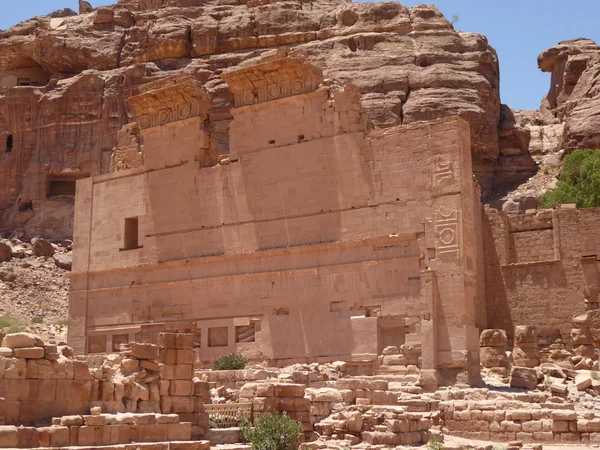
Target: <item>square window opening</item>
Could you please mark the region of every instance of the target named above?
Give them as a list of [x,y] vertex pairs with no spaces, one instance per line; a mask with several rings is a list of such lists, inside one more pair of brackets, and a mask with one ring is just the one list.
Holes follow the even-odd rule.
[[208,347],[228,347],[228,327],[216,327],[214,328],[209,328],[208,339]]

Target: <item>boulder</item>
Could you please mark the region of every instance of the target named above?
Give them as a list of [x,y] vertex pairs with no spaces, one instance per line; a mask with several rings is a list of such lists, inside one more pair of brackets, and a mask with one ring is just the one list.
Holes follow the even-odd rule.
[[510,386],[513,387],[529,389],[535,389],[538,383],[539,377],[538,371],[536,369],[525,367],[521,367],[513,366],[510,373]]
[[12,258],[12,247],[4,242],[0,242],[0,262],[9,262]]
[[35,256],[42,257],[51,257],[54,255],[55,251],[51,243],[45,239],[38,237],[36,237],[31,240],[32,250]]
[[586,389],[592,386],[592,382],[593,380],[589,373],[579,373],[575,378],[574,382],[578,390],[581,391]]
[[58,267],[65,270],[71,271],[72,269],[72,256],[69,252],[69,254],[54,254],[53,258],[56,265]]
[[26,333],[14,333],[6,335],[3,342],[4,346],[12,349],[32,347],[35,347],[37,342],[39,342],[37,337],[30,333]]

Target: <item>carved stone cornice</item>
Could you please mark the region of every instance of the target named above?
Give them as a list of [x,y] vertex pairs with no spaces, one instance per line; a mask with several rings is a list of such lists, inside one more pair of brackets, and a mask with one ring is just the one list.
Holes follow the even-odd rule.
[[270,52],[257,64],[228,72],[222,74],[222,78],[227,82],[235,97],[235,107],[239,107],[312,92],[316,90],[323,81],[323,74],[321,69],[307,61],[305,52],[284,50],[277,52]]
[[195,117],[206,118],[210,103],[210,99],[199,81],[190,76],[179,76],[160,80],[146,84],[140,88],[142,93],[127,100],[127,104],[134,110],[138,124],[141,130]]

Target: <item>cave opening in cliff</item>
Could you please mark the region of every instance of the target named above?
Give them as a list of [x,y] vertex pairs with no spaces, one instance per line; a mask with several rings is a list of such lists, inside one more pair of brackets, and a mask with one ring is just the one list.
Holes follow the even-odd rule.
[[76,181],[73,179],[51,179],[49,185],[47,197],[54,197],[65,196],[74,197],[76,189]]
[[90,176],[89,172],[72,172],[74,173],[55,174],[48,175],[46,179],[46,197],[49,198],[58,197],[71,199],[75,197],[76,191],[76,181]]
[[10,134],[7,136],[6,143],[6,153],[11,153],[13,148],[13,136],[14,135]]
[[19,210],[20,212],[31,211],[34,209],[32,201],[24,201],[19,203]]

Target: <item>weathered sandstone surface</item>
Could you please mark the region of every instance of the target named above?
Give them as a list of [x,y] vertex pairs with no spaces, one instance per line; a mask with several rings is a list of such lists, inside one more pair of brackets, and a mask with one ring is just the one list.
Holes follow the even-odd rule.
[[565,123],[564,133],[562,137],[560,147],[568,151],[576,149],[600,148],[600,47],[594,41],[587,39],[577,39],[569,41],[564,41],[542,53],[538,58],[538,65],[542,71],[551,73],[551,82],[549,92],[542,102],[541,111],[545,116],[555,118]]
[[[533,201],[547,190],[555,187],[565,154],[577,149],[596,149],[600,147],[600,46],[588,39],[576,39],[561,42],[556,46],[544,51],[538,58],[538,65],[542,71],[551,73],[549,93],[544,97],[539,111],[524,110],[519,112],[508,108],[502,112],[511,120],[503,120],[501,132],[501,155],[502,151],[502,137],[506,130],[510,133],[513,126],[517,129],[517,136],[522,129],[529,133],[529,142],[528,149],[540,169],[533,177],[510,192],[497,192],[496,196],[510,199],[501,206],[505,210],[510,210],[510,204],[515,202],[523,204],[529,199]],[[524,212],[525,208],[521,207],[519,211]]]
[[505,125],[500,111],[498,57],[483,35],[456,31],[434,6],[406,7],[398,3],[355,3],[333,0],[311,2],[291,1],[229,2],[225,0],[121,0],[117,5],[91,10],[84,4],[80,15],[69,12],[34,18],[0,33],[0,217],[0,231],[19,227],[29,236],[40,234],[57,239],[71,236],[74,180],[110,171],[112,149],[125,138],[132,145],[139,146],[135,128],[118,133],[125,124],[135,121],[123,100],[138,93],[139,85],[178,73],[194,76],[210,94],[212,103],[209,116],[211,162],[216,163],[219,155],[228,153],[228,129],[233,96],[219,74],[272,48],[285,45],[305,49],[311,61],[323,68],[326,77],[357,85],[362,95],[362,104],[372,122],[379,127],[429,120],[458,114],[470,122],[474,167],[485,193],[536,169],[527,152],[527,132],[510,123]]

